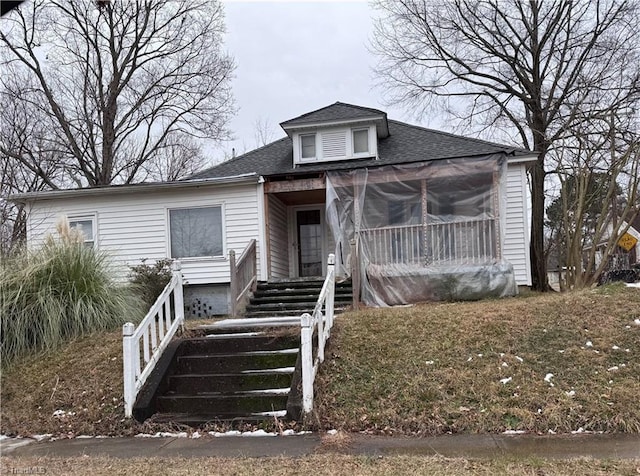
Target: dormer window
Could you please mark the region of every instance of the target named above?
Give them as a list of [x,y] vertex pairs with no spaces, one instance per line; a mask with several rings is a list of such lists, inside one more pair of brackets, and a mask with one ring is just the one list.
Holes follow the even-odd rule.
[[356,156],[362,154],[368,155],[369,151],[369,128],[359,129],[353,129],[352,133],[353,155]]
[[301,159],[314,159],[316,156],[316,133],[312,134],[300,134],[300,141]]
[[293,133],[293,142],[294,164],[302,164],[376,157],[377,153],[376,132],[376,125],[359,125],[347,125],[335,127],[319,128],[312,132],[302,131]]

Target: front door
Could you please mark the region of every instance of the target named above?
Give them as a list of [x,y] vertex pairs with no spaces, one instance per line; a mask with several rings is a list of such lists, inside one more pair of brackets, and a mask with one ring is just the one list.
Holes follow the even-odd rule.
[[323,276],[323,236],[322,215],[320,209],[303,209],[295,211],[296,225],[297,253],[298,277]]

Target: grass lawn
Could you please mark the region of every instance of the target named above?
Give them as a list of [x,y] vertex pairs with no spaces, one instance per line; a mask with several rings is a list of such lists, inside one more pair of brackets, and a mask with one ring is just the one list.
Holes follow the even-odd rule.
[[27,468],[44,469],[46,473],[33,472],[29,474],[66,475],[102,475],[125,474],[133,476],[142,475],[277,475],[302,474],[327,475],[429,475],[433,476],[456,475],[478,475],[487,476],[499,474],[517,475],[607,475],[611,474],[628,475],[637,475],[640,470],[640,460],[601,461],[591,460],[548,461],[537,459],[516,459],[473,460],[415,456],[386,456],[381,458],[332,454],[326,454],[297,458],[226,459],[222,458],[155,458],[127,460],[101,457],[64,459],[51,457],[41,458],[19,458],[5,457],[0,460],[5,471],[19,470]]
[[[310,426],[392,434],[436,434],[446,432],[499,432],[509,429],[536,432],[586,430],[617,432],[640,432],[640,327],[633,322],[640,317],[640,290],[612,286],[574,293],[541,295],[470,303],[428,304],[406,308],[374,309],[340,315],[317,383],[317,412]],[[62,347],[58,352],[30,357],[2,371],[0,433],[11,435],[53,434],[58,435],[127,435],[160,429],[123,419],[121,336],[120,331],[85,337]],[[350,467],[378,463],[346,458],[343,473]],[[433,460],[408,460],[407,464],[433,464]]]
[[502,432],[506,430],[521,430],[540,433],[577,431],[640,432],[640,326],[634,323],[640,316],[640,290],[618,285],[564,294],[553,294],[469,303],[426,304],[408,308],[372,309],[341,316],[320,375],[317,422],[323,428],[335,427],[346,430],[425,435],[449,432]]

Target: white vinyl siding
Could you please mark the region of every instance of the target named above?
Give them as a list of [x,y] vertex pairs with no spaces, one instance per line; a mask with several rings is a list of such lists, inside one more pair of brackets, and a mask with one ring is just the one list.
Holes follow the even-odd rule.
[[270,264],[270,278],[287,278],[289,275],[289,250],[287,216],[287,207],[283,202],[273,195],[268,196],[269,202],[268,206],[269,216],[268,220],[269,226]]
[[[126,279],[129,271],[128,266],[138,264],[143,257],[152,260],[170,257],[169,238],[169,209],[222,206],[225,255],[220,257],[186,258],[181,262],[186,284],[229,283],[229,269],[228,252],[233,249],[239,257],[251,239],[259,238],[258,209],[256,184],[233,184],[154,192],[138,192],[119,195],[71,198],[38,201],[31,206],[28,225],[28,246],[38,246],[48,233],[55,233],[55,225],[59,215],[80,216],[95,213],[97,218],[97,238],[100,249],[110,254],[121,279]],[[261,256],[258,252],[258,271],[261,265]]]
[[507,169],[507,176],[504,182],[506,189],[506,195],[504,200],[505,214],[505,234],[502,247],[503,255],[514,267],[516,281],[517,285],[532,285],[529,249],[529,219],[527,193],[526,164],[508,164]]

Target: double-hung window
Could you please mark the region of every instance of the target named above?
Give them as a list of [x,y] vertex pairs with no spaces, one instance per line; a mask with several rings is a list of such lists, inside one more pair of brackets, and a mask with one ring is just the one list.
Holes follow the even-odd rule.
[[95,216],[91,215],[86,216],[76,216],[68,218],[69,227],[74,230],[77,230],[81,232],[84,241],[84,245],[90,248],[94,248],[96,246],[95,233]]
[[300,137],[300,155],[301,159],[316,159],[316,134],[301,134]]
[[222,210],[221,206],[174,209],[169,210],[169,220],[171,251],[171,258],[204,257],[219,257],[224,255],[223,237]]
[[352,134],[353,154],[355,156],[361,155],[365,155],[369,154],[369,128],[364,128],[362,129],[356,129],[352,130]]

